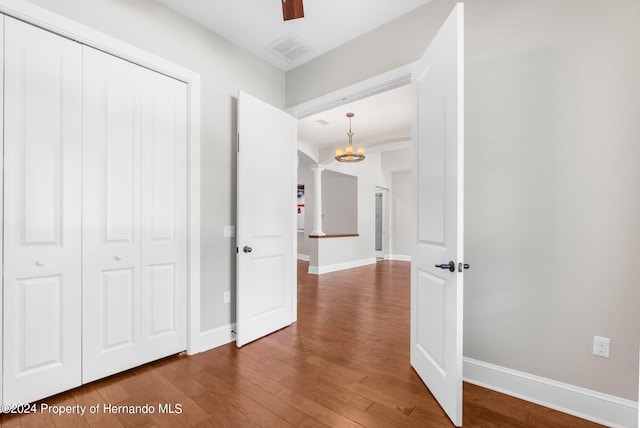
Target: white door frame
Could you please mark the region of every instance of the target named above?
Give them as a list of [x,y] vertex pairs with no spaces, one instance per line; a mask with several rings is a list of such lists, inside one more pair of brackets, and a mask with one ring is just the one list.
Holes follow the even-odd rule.
[[121,58],[184,82],[188,88],[188,215],[188,256],[187,323],[187,353],[194,354],[204,350],[200,332],[200,120],[200,75],[181,66],[161,58],[38,6],[23,0],[0,0],[0,13],[16,18],[54,33]]
[[285,110],[295,118],[300,119],[346,104],[378,94],[392,89],[411,84],[412,79],[411,73],[415,63],[411,63],[370,78],[330,93],[291,107]]
[[[412,73],[415,63],[411,63],[373,77],[297,105],[291,107],[285,110],[296,119],[300,119],[343,105],[403,86],[410,85],[412,81]],[[387,245],[385,248],[383,243],[384,251],[389,251],[388,240],[388,232],[387,234]],[[387,200],[389,195],[387,191]],[[381,189],[377,188],[376,191]]]
[[382,92],[412,83],[412,71],[417,63],[411,63],[374,77],[365,80],[360,82],[290,108],[286,111],[299,119],[342,105],[361,99],[375,95]]

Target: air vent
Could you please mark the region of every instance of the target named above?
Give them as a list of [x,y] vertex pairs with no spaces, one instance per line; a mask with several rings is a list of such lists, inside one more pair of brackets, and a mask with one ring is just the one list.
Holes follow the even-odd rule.
[[319,119],[321,120],[318,120],[315,122],[323,126],[326,126],[330,124],[329,122],[323,119]]
[[288,62],[292,62],[312,50],[311,46],[305,41],[294,33],[290,33],[276,40],[265,48]]

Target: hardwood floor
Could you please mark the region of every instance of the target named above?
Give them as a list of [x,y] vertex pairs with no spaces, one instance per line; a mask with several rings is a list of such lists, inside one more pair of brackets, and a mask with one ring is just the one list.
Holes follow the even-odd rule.
[[[225,427],[359,427],[451,427],[449,420],[409,365],[409,266],[407,262],[384,261],[371,266],[317,276],[306,274],[307,263],[298,262],[298,323],[239,349],[232,343],[201,354],[170,357],[96,382],[36,403],[37,413],[26,415],[4,415],[0,417],[1,427],[74,427],[89,426],[122,427],[180,426]],[[598,425],[469,384],[464,384],[464,427],[594,427]],[[69,406],[69,411],[86,407],[84,415],[50,413],[54,406]],[[151,407],[154,413],[143,413]],[[170,408],[174,413],[162,413]]]

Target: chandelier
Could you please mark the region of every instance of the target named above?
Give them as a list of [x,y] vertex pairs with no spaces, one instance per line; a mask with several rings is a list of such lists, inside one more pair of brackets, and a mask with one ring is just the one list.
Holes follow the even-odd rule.
[[335,160],[342,162],[359,162],[365,159],[364,148],[363,146],[359,146],[356,153],[353,152],[352,138],[354,134],[351,129],[351,120],[354,115],[355,114],[350,112],[345,115],[349,118],[349,131],[347,134],[349,139],[345,149],[344,154],[341,147],[337,147],[335,153]]

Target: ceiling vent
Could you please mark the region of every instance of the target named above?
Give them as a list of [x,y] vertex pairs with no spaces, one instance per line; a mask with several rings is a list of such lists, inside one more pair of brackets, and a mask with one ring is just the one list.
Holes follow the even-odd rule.
[[279,57],[290,63],[312,50],[311,46],[304,40],[295,34],[290,32],[289,34],[277,39],[266,47],[267,50],[275,54]]
[[315,122],[323,126],[326,126],[330,124],[329,122],[323,119],[319,119],[321,120],[318,120]]

